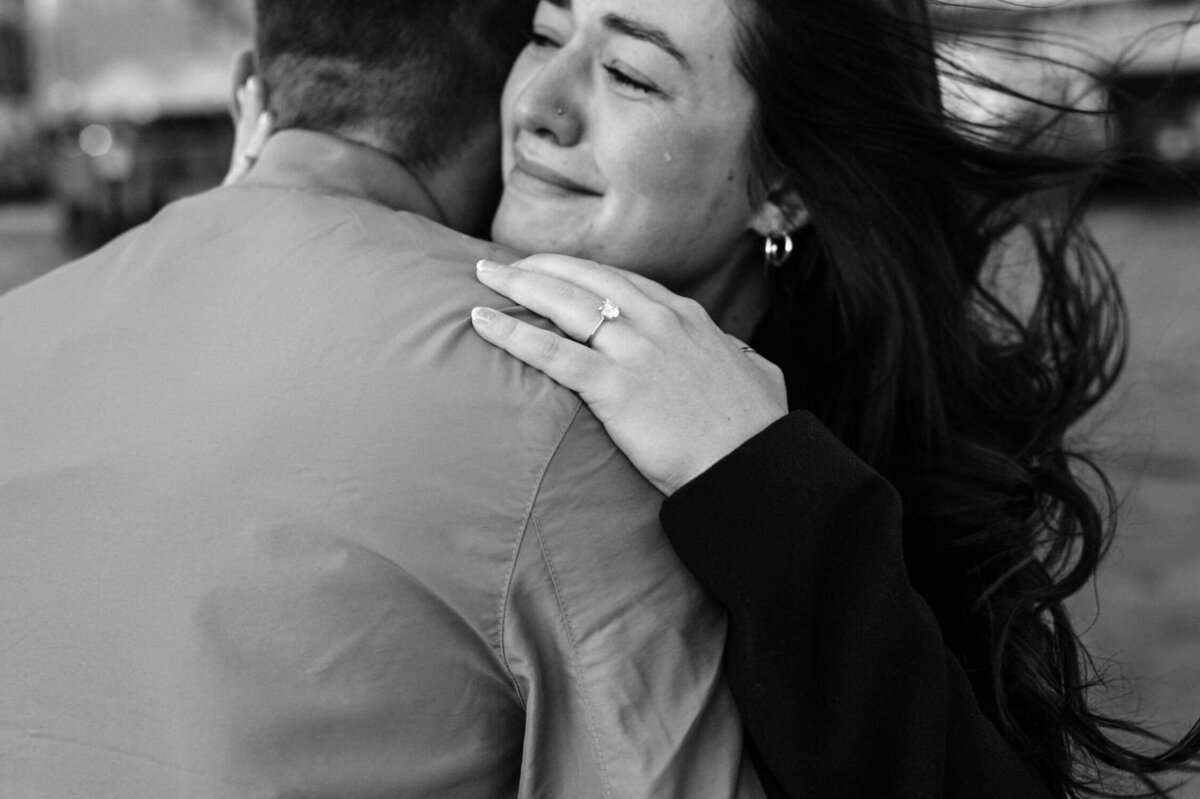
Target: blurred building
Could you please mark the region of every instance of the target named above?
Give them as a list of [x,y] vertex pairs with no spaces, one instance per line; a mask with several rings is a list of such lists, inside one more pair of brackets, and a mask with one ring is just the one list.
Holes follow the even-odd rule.
[[24,17],[24,0],[0,0],[0,96],[10,97],[22,95],[28,91],[28,78],[26,44],[22,32],[22,24]]
[[31,107],[31,73],[28,43],[25,28],[25,10],[23,0],[0,0],[0,200],[31,195],[42,190],[45,176],[44,162],[41,156],[37,127]]
[[236,53],[251,43],[251,0],[25,0],[27,34],[32,55],[31,95],[33,107],[45,138],[52,196],[61,204],[66,235],[81,249],[92,247],[148,218],[166,203],[217,184],[228,164],[233,135],[228,113],[230,70]]

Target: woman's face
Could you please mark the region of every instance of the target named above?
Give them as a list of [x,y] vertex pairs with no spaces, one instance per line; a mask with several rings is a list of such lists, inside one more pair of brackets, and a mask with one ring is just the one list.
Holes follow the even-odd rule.
[[535,15],[532,39],[514,65],[502,99],[504,194],[493,223],[493,239],[524,252],[561,252],[629,268],[696,297],[697,288],[728,275],[754,240],[747,232],[756,222],[756,209],[751,205],[745,146],[755,110],[754,93],[735,67],[735,18],[726,0],[542,0]]

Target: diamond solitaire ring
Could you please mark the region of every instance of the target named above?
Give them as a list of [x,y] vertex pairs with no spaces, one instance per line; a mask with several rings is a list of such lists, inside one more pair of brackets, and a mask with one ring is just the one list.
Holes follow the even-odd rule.
[[620,315],[620,310],[618,306],[609,299],[606,298],[598,308],[599,318],[595,326],[585,341],[585,345],[590,346],[598,331],[605,322],[617,319]]

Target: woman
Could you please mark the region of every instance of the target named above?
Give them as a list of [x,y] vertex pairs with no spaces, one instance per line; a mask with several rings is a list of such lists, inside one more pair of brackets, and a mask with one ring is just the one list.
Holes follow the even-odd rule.
[[[736,451],[725,472],[680,490],[664,507],[664,525],[687,561],[733,610],[731,670],[751,735],[796,796],[821,768],[780,769],[800,751],[823,751],[819,739],[787,751],[772,724],[781,704],[835,742],[828,757],[851,753],[842,774],[854,774],[856,756],[925,739],[896,759],[919,763],[947,739],[946,758],[956,757],[960,723],[988,742],[970,715],[907,727],[905,736],[862,735],[911,700],[959,704],[968,681],[981,709],[1054,794],[1082,793],[1094,765],[1131,773],[1153,788],[1150,775],[1194,753],[1198,735],[1161,760],[1134,755],[1102,735],[1109,722],[1087,706],[1079,646],[1062,602],[1092,575],[1105,542],[1105,518],[1071,470],[1064,434],[1113,384],[1123,353],[1121,304],[1110,274],[1071,216],[1056,224],[1027,202],[1065,167],[1048,159],[996,150],[956,133],[935,101],[924,18],[898,15],[873,3],[804,4],[766,1],[732,5],[736,75],[754,90],[749,101],[733,79],[719,111],[688,91],[687,70],[667,57],[599,46],[612,3],[541,4],[532,42],[514,67],[502,106],[506,188],[493,228],[494,239],[528,252],[564,252],[623,266],[699,301],[724,331],[747,339],[784,370],[791,407],[809,412],[898,489],[906,511],[901,526],[895,503],[802,412]],[[566,334],[592,347],[536,347],[526,352],[557,352],[551,374],[580,391],[632,455],[677,412],[695,422],[666,453],[696,450],[696,463],[647,464],[646,473],[668,493],[714,461],[735,413],[753,434],[779,414],[768,391],[755,403],[720,405],[720,390],[747,382],[734,345],[709,331],[714,346],[695,346],[695,313],[648,287],[591,270],[575,280],[577,299],[548,281],[566,274],[562,261],[530,259],[522,270],[486,269],[480,279],[525,301],[548,291],[564,300],[549,310]],[[989,255],[1018,228],[1037,241],[1043,293],[1028,321],[1009,310],[987,287]],[[719,398],[710,412],[647,403],[645,412],[627,410],[654,375],[665,375],[672,395]],[[904,700],[881,698],[876,661],[917,660]],[[840,660],[795,656],[760,613],[788,609],[796,648],[828,642]],[[691,385],[677,379],[687,359],[654,332],[673,315],[691,352],[709,352]],[[524,160],[550,165],[582,185],[540,197],[525,176]],[[737,150],[715,152],[707,111],[751,122]],[[927,603],[951,653],[909,649]],[[690,56],[687,21],[653,13],[668,2],[640,13],[679,41],[674,60]],[[786,255],[786,235],[797,238],[793,257],[764,271],[748,229]],[[729,527],[756,528],[759,557],[740,568]],[[723,205],[706,199],[712,165],[728,170]],[[595,329],[595,309],[602,298],[614,301],[626,315]],[[814,491],[823,464],[850,493]],[[622,190],[651,211],[622,215]],[[499,340],[506,328],[484,316],[477,329]],[[771,661],[782,670],[764,691],[751,678],[768,674]],[[924,695],[920,682],[941,671],[940,690]],[[720,32],[720,22],[692,9],[696,24]],[[867,795],[877,774],[865,774],[856,795]],[[822,536],[812,509],[830,514]],[[734,376],[720,380],[722,353]],[[597,88],[606,71],[617,89]],[[950,765],[947,780],[970,779]]]
[[[1122,306],[1107,266],[1078,227],[1077,208],[1061,219],[1034,207],[1038,191],[1069,176],[1069,166],[1049,158],[999,150],[956,129],[938,103],[928,25],[921,11],[859,0],[830,3],[704,0],[546,0],[538,8],[530,44],[513,69],[503,105],[505,193],[492,230],[495,240],[526,252],[560,252],[629,268],[634,274],[544,255],[508,267],[484,264],[479,279],[557,321],[569,339],[535,331],[491,309],[476,310],[476,330],[581,393],[633,462],[668,495],[663,523],[685,562],[731,610],[729,673],[765,778],[780,796],[1073,796],[1123,785],[1098,779],[1116,771],[1155,791],[1154,775],[1195,757],[1200,730],[1159,758],[1140,755],[1108,739],[1104,731],[1132,725],[1102,717],[1087,705],[1084,658],[1062,602],[1092,575],[1109,534],[1105,514],[1072,472],[1065,431],[1111,387],[1123,355]],[[1041,275],[1040,298],[1027,318],[1009,309],[989,287],[991,256],[1015,232],[1030,238]],[[786,400],[776,371],[730,336],[746,340],[783,370]]]

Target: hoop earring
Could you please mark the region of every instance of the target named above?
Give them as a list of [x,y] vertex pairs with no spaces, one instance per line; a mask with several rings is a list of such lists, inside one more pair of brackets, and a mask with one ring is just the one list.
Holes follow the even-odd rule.
[[790,257],[794,248],[793,241],[789,233],[785,232],[768,234],[765,238],[764,245],[764,265],[768,268],[778,268]]

